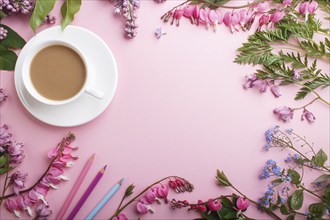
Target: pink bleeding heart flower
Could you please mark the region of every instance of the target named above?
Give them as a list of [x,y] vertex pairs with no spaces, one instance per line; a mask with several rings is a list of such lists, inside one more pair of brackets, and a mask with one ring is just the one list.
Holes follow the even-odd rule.
[[230,28],[232,33],[234,33],[234,31],[238,31],[239,30],[234,27],[240,23],[240,16],[239,12],[235,12],[231,13],[232,12],[226,12],[223,19],[223,23],[228,27]]
[[236,205],[239,210],[243,211],[247,210],[247,207],[248,209],[250,203],[248,199],[241,197],[239,197],[236,202]]
[[289,107],[285,106],[280,106],[282,107],[279,107],[273,110],[273,113],[277,116],[278,116],[279,119],[285,122],[286,122],[293,118],[293,116],[294,110]]
[[268,24],[268,23],[270,20],[270,16],[263,14],[265,15],[262,15],[259,19],[259,28],[260,28],[264,25]]
[[175,181],[171,180],[169,180],[169,184],[170,188],[172,188],[174,191],[179,192],[177,183]]
[[281,11],[275,11],[272,15],[271,13],[270,20],[272,23],[276,23],[282,20],[285,15],[285,12]]
[[154,211],[149,204],[146,204],[140,201],[139,201],[136,206],[136,209],[139,214],[144,215],[148,213],[149,212],[154,213]]
[[272,85],[270,89],[275,98],[279,98],[277,97],[281,96],[279,88],[279,86],[275,85],[273,85],[273,87]]
[[282,3],[283,8],[284,7],[288,7],[287,6],[291,5],[292,1],[293,0],[284,0]]
[[304,15],[308,14],[308,10],[309,4],[308,2],[305,2],[301,4],[299,8],[299,10],[300,14]]
[[206,26],[206,28],[208,28],[210,23],[208,16],[210,9],[208,8],[204,8],[206,9],[200,9],[200,17],[199,19],[200,23],[205,24]]
[[302,114],[301,119],[303,122],[304,118],[310,123],[314,123],[316,118],[315,118],[314,114],[306,109],[305,108]]
[[193,14],[194,6],[190,5],[186,5],[183,9],[183,16],[189,19],[190,19],[191,23],[194,24],[194,19]]
[[179,26],[181,17],[183,16],[183,10],[181,9],[176,9],[173,14],[173,18],[171,24],[173,24],[175,20],[176,23],[176,26]]
[[196,25],[199,25],[200,13],[200,8],[196,5],[193,6],[192,15],[195,21]]
[[15,214],[16,217],[20,217],[20,213],[21,214],[19,210],[19,208],[17,202],[13,199],[8,198],[8,199],[5,200],[4,205],[4,206],[7,210],[8,211]]
[[223,24],[224,22],[225,26],[230,26],[231,24],[231,12],[227,11],[229,12],[226,12],[223,19]]
[[212,211],[219,211],[222,207],[222,205],[218,199],[214,200],[215,199],[209,199],[207,204],[209,209]]
[[240,17],[240,24],[243,30],[249,30],[251,26],[254,21],[253,12],[252,14],[251,10],[250,10],[243,9],[239,11]]
[[47,220],[50,215],[52,214],[52,212],[49,208],[49,205],[41,204],[37,206],[36,211],[36,219],[43,220]]
[[156,192],[153,190],[149,190],[145,195],[144,197],[147,203],[150,204],[154,203],[156,201],[157,195],[156,197]]
[[219,9],[215,10],[215,11],[218,17],[218,24],[222,24],[223,22],[223,14],[222,14],[220,9]]
[[49,175],[55,176],[59,176],[63,174],[64,171],[62,169],[52,166],[51,167],[47,173]]
[[198,200],[198,205],[195,206],[195,209],[200,212],[203,213],[207,211],[207,209],[203,201],[202,200]]
[[26,180],[26,178],[28,174],[26,173],[21,173],[21,172],[17,170],[16,172],[12,174],[10,178],[11,180],[10,179],[10,184],[13,184],[13,190],[16,195],[19,195],[19,191],[23,189],[24,189],[25,185],[24,184]]
[[156,193],[156,194],[158,198],[163,198],[165,201],[166,204],[168,202],[167,198],[169,191],[169,187],[167,185],[163,185],[162,183],[161,187],[158,187]]
[[208,19],[210,22],[210,23],[214,28],[215,31],[216,29],[216,27],[219,22],[218,14],[217,14],[215,10],[211,10],[208,15]]
[[48,204],[46,200],[45,201],[45,196],[48,191],[48,189],[41,187],[36,187],[36,188],[30,191],[28,195],[28,197],[32,203],[35,203],[39,201],[39,200],[43,202],[46,206]]
[[315,1],[313,1],[309,3],[308,8],[308,12],[311,14],[315,14],[313,13],[317,10],[318,6],[318,3]]
[[114,220],[128,220],[128,219],[125,214],[121,213],[120,214],[113,218],[111,219]]
[[234,26],[239,24],[240,22],[240,13],[236,11],[232,13],[231,25],[232,24]]

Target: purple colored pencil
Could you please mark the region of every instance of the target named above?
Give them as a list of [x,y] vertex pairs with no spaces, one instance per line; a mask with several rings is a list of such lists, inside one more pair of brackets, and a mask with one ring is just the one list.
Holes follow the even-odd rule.
[[91,183],[74,208],[71,212],[67,219],[69,220],[73,220],[76,215],[89,196],[97,184],[100,180],[104,173],[106,169],[107,165],[105,165],[97,174]]

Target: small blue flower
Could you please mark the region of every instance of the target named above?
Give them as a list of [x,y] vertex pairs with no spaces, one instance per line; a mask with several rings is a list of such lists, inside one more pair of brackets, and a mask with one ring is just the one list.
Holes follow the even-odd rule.
[[308,216],[309,215],[309,211],[307,209],[304,214],[306,215],[304,216]]
[[320,188],[322,186],[322,182],[316,182],[316,187]]
[[269,150],[271,146],[268,142],[267,144],[265,144],[263,148],[265,151],[269,151]]
[[285,160],[286,163],[288,163],[292,161],[292,157],[289,155]]
[[269,165],[276,165],[276,161],[275,161],[271,159],[267,161],[266,164]]
[[288,190],[289,192],[290,188],[286,186],[282,188],[281,192],[282,194],[286,194]]
[[293,129],[291,128],[289,129],[287,129],[286,132],[287,134],[291,135],[293,131]]
[[274,166],[272,169],[272,172],[277,176],[281,176],[282,172],[282,168],[278,166]]
[[295,159],[293,160],[297,160],[300,159],[300,155],[298,154],[294,154],[293,158]]
[[272,142],[273,131],[270,129],[265,132],[265,137],[266,141],[268,144]]
[[286,203],[286,199],[282,197],[280,197],[281,203],[281,204],[285,204]]
[[273,129],[275,134],[279,132],[280,128],[280,126],[276,125],[278,126],[273,127],[275,128]]

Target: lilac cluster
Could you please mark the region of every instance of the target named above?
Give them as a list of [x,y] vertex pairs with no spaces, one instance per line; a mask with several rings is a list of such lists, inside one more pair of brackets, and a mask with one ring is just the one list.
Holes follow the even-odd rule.
[[125,28],[125,36],[129,38],[134,38],[137,34],[137,30],[138,26],[136,23],[137,16],[135,12],[140,6],[140,0],[115,0],[115,14],[120,14],[126,19]]
[[16,13],[28,14],[33,11],[34,5],[35,0],[0,0],[0,10],[9,15]]
[[[4,92],[2,88],[0,88],[0,104],[6,101],[8,97],[6,93]],[[1,32],[1,28],[0,26],[0,30]]]
[[245,89],[254,88],[252,87],[258,88],[260,93],[265,93],[267,90],[269,86],[271,91],[275,98],[277,98],[281,96],[279,86],[275,84],[275,81],[273,80],[268,80],[260,79],[256,74],[252,74],[247,76],[246,76],[243,84],[243,88]]
[[54,16],[48,15],[44,18],[44,22],[43,20],[42,24],[55,24],[56,20],[56,18]]
[[[0,27],[0,40],[3,40],[7,37],[8,31],[2,27]],[[0,103],[2,99],[2,89],[0,89]]]
[[[273,112],[278,118],[284,122],[288,122],[291,119],[293,119],[294,113],[294,111],[301,109],[302,108],[293,108],[286,106],[281,106],[279,107],[274,109]],[[301,114],[301,119],[302,121],[307,120],[307,122],[312,123],[314,123],[316,119],[316,118],[313,113],[306,109],[304,105],[302,115]]]
[[12,165],[21,163],[25,156],[24,155],[23,144],[15,141],[11,140],[12,135],[11,134],[8,130],[8,126],[6,125],[2,125],[0,128],[0,155],[6,155],[11,159],[7,162],[9,163],[2,166],[5,166],[11,164],[12,167]]

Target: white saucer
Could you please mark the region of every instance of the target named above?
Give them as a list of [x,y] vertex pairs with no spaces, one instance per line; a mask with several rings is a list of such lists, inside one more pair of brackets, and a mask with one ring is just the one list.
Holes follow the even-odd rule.
[[[115,93],[118,79],[117,66],[113,54],[105,42],[95,34],[88,30],[80,27],[73,26],[69,26],[62,32],[61,27],[57,26],[45,30],[39,33],[26,44],[19,55],[15,69],[15,82],[16,90],[21,101],[25,108],[34,116],[45,123],[56,126],[67,127],[81,125],[94,119],[102,113],[110,103]],[[23,84],[22,77],[22,65],[25,57],[29,50],[39,44],[40,42],[54,39],[60,39],[68,41],[81,50],[90,64],[92,74],[90,82],[91,87],[96,88],[105,94],[104,100],[100,100],[87,94],[84,94],[72,103],[56,106],[47,105],[40,102],[33,98],[28,92]]]

